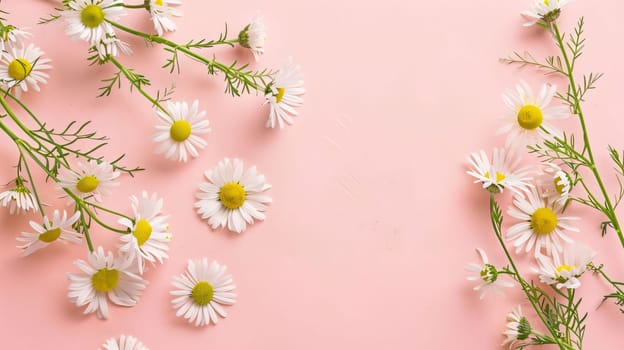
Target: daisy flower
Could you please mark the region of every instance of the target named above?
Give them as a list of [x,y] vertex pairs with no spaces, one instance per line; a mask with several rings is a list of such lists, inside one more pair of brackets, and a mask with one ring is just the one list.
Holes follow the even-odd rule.
[[157,261],[162,264],[164,259],[168,259],[168,243],[171,239],[172,235],[168,232],[168,222],[169,216],[162,215],[163,199],[157,197],[156,193],[149,196],[147,192],[143,191],[141,197],[131,196],[131,204],[134,214],[134,219],[123,218],[119,219],[119,223],[125,226],[129,229],[130,233],[120,237],[121,244],[120,251],[128,256],[129,259],[136,262],[139,272],[142,276],[146,260],[153,264]]
[[0,23],[0,57],[5,51],[7,52],[14,48],[24,48],[24,40],[30,37],[32,33],[30,33],[24,29],[19,29],[11,25],[6,25],[2,27]]
[[507,323],[506,328],[503,333],[506,338],[502,344],[502,346],[509,345],[510,350],[517,341],[522,341],[528,339],[532,332],[531,326],[527,319],[523,316],[522,311],[519,304],[516,309],[512,309],[512,311],[508,314],[507,319]]
[[545,139],[551,139],[554,137],[561,137],[561,133],[549,123],[551,120],[564,119],[568,117],[568,109],[564,106],[548,106],[556,93],[556,85],[543,84],[539,94],[536,98],[531,89],[525,82],[521,81],[516,87],[515,91],[509,90],[503,94],[503,100],[509,112],[504,117],[505,123],[497,132],[497,134],[509,133],[506,144],[508,147],[512,145],[518,148],[522,148],[528,145],[534,145],[539,143]]
[[169,31],[171,32],[176,30],[176,26],[173,20],[173,17],[178,17],[182,16],[182,12],[172,6],[172,5],[177,6],[183,3],[179,0],[149,0],[149,11],[155,28],[159,36],[162,36],[164,31]]
[[476,249],[482,261],[482,264],[474,263],[469,264],[464,268],[471,274],[465,278],[470,281],[479,281],[479,284],[472,289],[476,291],[480,291],[480,299],[483,300],[487,293],[490,292],[496,295],[505,296],[502,287],[513,287],[513,282],[512,282],[504,277],[499,275],[497,268],[489,263],[487,256],[483,250],[478,248]]
[[285,123],[290,125],[294,122],[291,116],[297,116],[298,114],[295,108],[302,106],[303,100],[300,96],[306,92],[303,83],[300,67],[292,62],[290,57],[280,70],[275,75],[273,81],[268,84],[266,88],[265,95],[266,103],[270,104],[270,110],[269,117],[265,126],[268,128],[274,128],[278,124],[282,129]]
[[558,166],[552,163],[544,163],[544,168],[542,173],[538,175],[537,180],[538,186],[541,190],[543,197],[550,201],[560,201],[562,205],[567,201],[571,188],[571,180],[569,175]]
[[255,16],[251,21],[239,34],[238,38],[240,45],[251,50],[255,60],[258,61],[260,57],[264,52],[264,47],[267,36],[266,33],[266,29],[261,16]]
[[562,258],[557,252],[553,252],[552,257],[549,257],[541,255],[537,257],[539,268],[537,271],[541,282],[550,285],[556,284],[557,289],[565,288],[572,289],[578,288],[581,284],[579,280],[580,276],[586,271],[588,265],[597,254],[592,249],[580,243],[574,244],[567,244],[564,249]]
[[68,242],[77,244],[81,244],[81,235],[71,229],[73,224],[80,218],[80,212],[76,212],[72,216],[68,218],[67,212],[63,211],[62,217],[58,210],[54,210],[52,220],[49,220],[47,216],[43,216],[43,224],[41,225],[34,221],[30,221],[30,226],[36,233],[26,232],[22,232],[22,237],[17,237],[17,241],[25,243],[17,248],[24,249],[20,256],[27,256],[40,249],[44,248],[50,244],[58,240],[62,242]]
[[38,209],[37,201],[33,193],[28,188],[23,185],[23,180],[19,177],[16,181],[16,187],[8,191],[0,193],[0,205],[5,208],[8,207],[11,215],[18,214],[22,214],[31,210],[35,213]]
[[265,217],[264,211],[268,208],[265,204],[271,202],[271,198],[261,193],[272,187],[265,180],[265,176],[258,174],[255,166],[244,171],[243,162],[237,158],[232,161],[227,157],[215,167],[205,172],[205,176],[210,183],[200,183],[199,187],[201,191],[196,196],[199,200],[194,204],[203,219],[207,219],[213,230],[220,226],[239,233],[245,231],[247,224],[253,224],[255,219],[264,221]]
[[108,339],[103,346],[105,350],[150,350],[146,346],[141,343],[136,337],[130,336],[121,335],[119,339],[113,338]]
[[119,182],[113,181],[120,176],[120,172],[114,170],[112,165],[107,162],[103,162],[99,163],[95,160],[91,160],[87,163],[78,162],[75,169],[65,168],[61,168],[59,175],[59,186],[70,190],[79,197],[83,199],[92,197],[98,202],[102,202],[102,195],[110,195],[112,192],[112,188],[119,186]]
[[513,244],[516,248],[518,254],[524,247],[526,253],[535,246],[535,255],[538,256],[542,248],[545,248],[548,256],[555,250],[560,252],[563,250],[562,241],[572,243],[571,239],[563,233],[564,229],[569,231],[578,232],[579,230],[571,225],[571,221],[578,220],[578,217],[573,217],[561,216],[563,207],[560,202],[555,202],[547,204],[534,187],[527,195],[527,199],[523,196],[515,196],[513,202],[514,206],[510,207],[508,211],[509,215],[523,221],[510,227],[506,234],[506,239],[515,241]]
[[528,182],[532,179],[529,175],[531,171],[528,167],[519,168],[518,166],[521,161],[521,157],[515,157],[513,151],[507,152],[503,149],[494,148],[493,153],[491,163],[486,153],[482,150],[478,153],[472,153],[468,160],[473,169],[466,172],[477,179],[473,183],[481,183],[483,187],[493,193],[501,193],[505,187],[517,194],[521,194],[522,191],[527,192],[529,188],[533,186]]
[[107,297],[113,304],[129,307],[136,305],[139,297],[147,282],[133,272],[131,268],[132,262],[123,256],[114,258],[112,253],[105,254],[102,247],[98,247],[95,251],[89,254],[87,261],[77,260],[73,263],[83,272],[79,273],[68,273],[69,285],[68,298],[79,307],[87,306],[83,314],[96,312],[97,318],[107,319],[109,314],[108,309]]
[[199,135],[210,133],[209,122],[205,117],[206,111],[199,111],[199,101],[195,100],[190,107],[186,102],[173,102],[167,101],[167,112],[158,109],[156,110],[157,116],[166,124],[156,126],[157,134],[153,137],[153,141],[161,143],[155,150],[157,154],[165,152],[165,157],[168,159],[174,158],[181,162],[186,162],[188,159],[187,152],[194,158],[198,157],[198,153],[197,148],[203,149],[208,143]]
[[100,41],[94,46],[93,50],[97,52],[100,59],[103,60],[110,56],[114,57],[118,56],[120,51],[125,54],[128,55],[132,54],[132,50],[128,44],[120,40],[115,36],[107,33],[104,38]]
[[186,273],[174,277],[172,284],[176,289],[169,293],[175,298],[172,300],[173,308],[177,309],[176,316],[178,317],[182,316],[197,327],[209,325],[211,321],[215,326],[218,322],[218,315],[224,318],[228,315],[221,305],[233,305],[235,302],[236,295],[232,292],[235,288],[232,277],[226,274],[226,266],[220,264],[215,261],[209,264],[208,259],[204,258],[196,261],[189,260]]
[[532,5],[530,9],[522,12],[521,15],[528,20],[522,25],[526,26],[530,26],[534,25],[540,21],[542,21],[545,23],[550,23],[555,21],[559,16],[562,8],[569,4],[573,0],[534,0]]
[[124,2],[121,0],[72,0],[67,3],[67,8],[62,14],[68,25],[65,33],[75,39],[86,41],[92,46],[98,45],[101,41],[105,39],[107,34],[114,37],[115,35],[112,25],[106,21],[118,21],[125,13],[123,6],[119,6]]
[[40,91],[39,83],[45,84],[49,75],[43,71],[52,68],[49,64],[50,60],[41,56],[45,53],[31,43],[28,47],[16,48],[15,47],[5,54],[0,64],[0,81],[6,84],[6,88],[11,88],[16,87],[17,93],[26,92],[30,87],[36,91]]

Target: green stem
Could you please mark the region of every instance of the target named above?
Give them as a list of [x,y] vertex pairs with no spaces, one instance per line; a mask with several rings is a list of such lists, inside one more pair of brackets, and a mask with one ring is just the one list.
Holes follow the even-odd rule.
[[612,280],[603,270],[603,266],[601,265],[597,267],[591,263],[589,265],[588,263],[588,268],[594,272],[600,274],[612,287],[616,289],[616,291],[623,295],[624,295],[624,291],[620,288],[620,285],[624,285],[623,283]]
[[22,147],[20,145],[22,141],[20,140],[19,140],[15,142],[20,142],[20,144],[18,144],[18,150],[20,154],[20,159],[22,164],[24,164],[29,180],[31,184],[36,201],[42,216],[46,217],[44,209],[42,204],[33,178],[31,173],[30,168],[24,156],[22,151]]
[[81,227],[82,225],[84,231],[87,232],[85,235],[85,239],[86,239],[89,251],[92,252],[94,251],[93,243],[92,242],[89,233],[88,235],[88,226],[86,222],[85,221],[84,212],[83,214],[82,208],[79,209],[81,216],[80,214]]
[[107,208],[96,204],[92,202],[82,200],[85,205],[93,207],[111,214],[128,219],[129,220],[133,221],[134,219],[126,215],[113,210]]

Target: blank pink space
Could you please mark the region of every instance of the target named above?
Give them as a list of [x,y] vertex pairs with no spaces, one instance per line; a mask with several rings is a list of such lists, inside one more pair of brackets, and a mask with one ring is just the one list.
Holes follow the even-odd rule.
[[[85,42],[74,42],[63,34],[65,24],[36,25],[36,20],[50,12],[57,2],[4,0],[1,7],[15,25],[32,27],[35,42],[52,61],[51,79],[40,93],[27,93],[24,98],[37,114],[58,128],[70,120],[93,120],[92,128],[112,139],[105,155],[128,154],[124,164],[145,166],[148,170],[133,178],[123,177],[121,186],[105,204],[128,212],[128,196],[144,189],[165,196],[165,211],[172,215],[171,259],[146,275],[150,283],[137,308],[111,307],[108,322],[84,315],[66,299],[66,272],[78,271],[71,261],[86,257],[87,247],[54,245],[26,259],[19,258],[15,238],[37,216],[13,217],[0,213],[0,297],[2,348],[29,349],[44,348],[95,349],[110,337],[132,333],[153,349],[418,349],[435,348],[498,349],[506,313],[522,299],[516,292],[505,298],[480,301],[465,278],[464,264],[478,259],[474,247],[484,248],[495,263],[504,263],[488,224],[487,195],[465,175],[467,153],[503,144],[503,137],[496,138],[497,118],[505,110],[499,94],[522,78],[536,85],[544,79],[540,73],[503,66],[496,59],[513,51],[530,48],[538,56],[554,53],[549,37],[535,28],[522,28],[519,13],[530,1],[294,1],[272,0],[259,5],[244,1],[210,2],[185,0],[178,32],[167,36],[177,41],[217,36],[225,21],[233,34],[260,10],[270,33],[264,58],[252,67],[278,67],[289,54],[302,66],[307,90],[306,102],[294,126],[281,131],[263,129],[268,110],[260,95],[236,99],[223,95],[222,78],[206,76],[204,67],[184,58],[181,73],[170,75],[159,68],[168,56],[136,39],[129,39],[136,54],[121,61],[152,79],[151,92],[176,84],[175,100],[200,100],[200,107],[207,110],[212,128],[208,148],[188,164],[173,163],[154,153],[151,138],[157,119],[147,102],[127,89],[127,84],[107,98],[96,98],[100,81],[116,72],[111,66],[87,67]],[[624,29],[618,23],[622,8],[618,1],[578,1],[565,10],[561,26],[569,31],[579,15],[586,15],[588,42],[580,69],[607,73],[585,106],[590,129],[601,165],[607,170],[606,142],[624,148],[621,110],[623,71],[620,59]],[[194,194],[203,172],[225,157],[240,157],[248,165],[256,165],[273,186],[269,193],[274,199],[265,222],[254,225],[241,235],[209,228],[193,211]],[[195,328],[174,316],[169,295],[171,277],[183,272],[187,259],[206,256],[227,265],[237,284],[238,300],[217,327]],[[588,274],[583,280],[584,310],[590,311],[585,348],[598,349],[620,345],[624,318],[610,302],[597,308],[608,287]],[[624,280],[624,252],[612,233],[601,240],[598,225],[602,218],[583,208],[571,209],[585,218],[579,238],[594,247],[612,275]],[[0,140],[0,183],[13,178],[16,151],[4,136]],[[219,50],[215,51],[219,59],[250,61],[251,55],[243,50]],[[97,244],[114,249],[116,236],[99,228],[92,233]],[[150,31],[148,15],[141,13],[125,17],[122,21]],[[62,206],[53,187],[48,186],[46,201]],[[575,121],[568,122],[567,130],[578,131]],[[607,178],[614,191],[614,177]]]

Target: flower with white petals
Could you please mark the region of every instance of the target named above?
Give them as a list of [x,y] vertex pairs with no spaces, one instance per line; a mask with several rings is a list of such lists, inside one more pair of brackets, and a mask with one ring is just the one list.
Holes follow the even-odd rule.
[[507,319],[507,323],[506,328],[503,334],[506,338],[502,344],[502,346],[509,345],[510,350],[514,346],[517,341],[523,341],[529,338],[532,333],[532,329],[527,319],[523,316],[522,311],[519,304],[516,309],[512,309],[512,311],[508,314]]
[[30,226],[36,233],[26,232],[22,232],[22,236],[17,237],[17,241],[25,243],[17,248],[23,249],[22,256],[28,256],[36,251],[45,247],[58,240],[65,243],[68,242],[80,245],[82,236],[78,233],[72,230],[72,225],[80,218],[80,212],[76,212],[72,216],[68,218],[67,212],[63,211],[62,217],[58,210],[54,210],[53,216],[51,221],[47,216],[43,216],[43,224],[41,225],[34,221],[30,221]]
[[182,12],[174,7],[182,4],[181,0],[149,0],[149,9],[152,21],[159,36],[162,36],[164,31],[172,32],[176,30],[176,26],[173,17],[178,17],[182,16]]
[[145,262],[147,261],[153,264],[157,261],[162,264],[164,259],[168,258],[168,243],[171,239],[172,235],[168,232],[168,222],[169,216],[162,215],[163,199],[157,197],[156,193],[149,196],[147,192],[143,191],[141,197],[131,196],[131,204],[134,214],[134,219],[123,218],[119,219],[119,223],[127,227],[131,233],[120,236],[121,245],[119,251],[127,255],[129,259],[135,261],[140,274],[144,274]]
[[36,91],[40,91],[39,83],[45,84],[50,76],[43,71],[52,68],[48,63],[52,61],[43,57],[44,52],[32,44],[27,47],[13,48],[4,55],[0,63],[0,81],[4,83],[8,89],[15,87],[17,90],[16,95],[22,92],[27,92],[30,87]]
[[544,163],[544,168],[542,173],[538,175],[537,180],[538,186],[541,190],[542,196],[549,201],[560,201],[562,205],[567,201],[571,190],[571,180],[569,175],[554,163]]
[[115,36],[107,33],[103,39],[101,40],[94,46],[94,50],[97,52],[100,59],[103,60],[110,56],[114,57],[118,56],[120,51],[125,54],[128,55],[132,54],[132,50],[128,44],[120,40]]
[[497,132],[497,134],[509,133],[507,140],[506,145],[521,148],[531,145],[539,144],[544,139],[550,140],[554,137],[561,137],[561,133],[549,122],[553,120],[565,119],[569,116],[567,107],[563,106],[549,106],[556,93],[556,85],[543,84],[539,94],[536,98],[530,88],[523,80],[517,85],[515,90],[508,90],[503,96],[503,100],[509,112],[504,117],[505,123]]
[[267,208],[266,203],[271,203],[271,198],[261,193],[272,187],[265,180],[265,176],[258,174],[255,166],[244,171],[243,161],[237,159],[231,160],[227,157],[214,168],[205,172],[205,176],[210,183],[199,183],[201,192],[196,195],[199,200],[194,204],[202,218],[207,220],[213,229],[226,226],[231,231],[240,233],[246,230],[247,224],[254,224],[254,219],[265,220],[264,212]]
[[22,214],[31,210],[35,213],[38,209],[36,198],[32,192],[28,188],[23,185],[23,179],[19,178],[16,181],[16,187],[8,191],[0,193],[0,205],[5,208],[8,207],[11,215],[18,214]]
[[502,192],[504,188],[508,188],[516,194],[520,194],[527,191],[532,186],[529,181],[533,178],[529,175],[531,171],[529,167],[525,167],[519,168],[518,166],[521,161],[521,157],[515,157],[513,151],[507,151],[495,148],[493,152],[491,163],[486,153],[482,150],[478,153],[472,153],[468,161],[473,168],[466,173],[476,178],[475,183],[481,183],[483,187],[493,193],[498,193]]
[[113,338],[108,339],[103,346],[105,350],[150,350],[136,338],[132,336],[121,335],[119,339]]
[[102,202],[102,195],[110,195],[112,192],[112,188],[119,186],[119,182],[113,181],[120,176],[120,172],[114,170],[113,166],[107,162],[101,162],[99,163],[95,160],[91,160],[87,163],[78,162],[74,169],[66,168],[61,168],[59,175],[59,186],[70,190],[81,199],[92,198],[98,202]]
[[181,162],[187,162],[189,153],[194,159],[199,155],[197,148],[202,149],[208,144],[200,135],[210,133],[209,122],[205,117],[206,111],[199,111],[199,101],[195,100],[190,107],[186,102],[173,102],[167,101],[167,112],[158,109],[156,110],[157,116],[166,124],[156,126],[157,132],[152,141],[161,143],[155,150],[156,154],[165,152],[165,158],[169,159],[173,158]]
[[208,259],[204,258],[196,261],[189,260],[186,273],[174,277],[173,281],[173,285],[176,289],[169,293],[175,298],[172,300],[173,308],[177,309],[176,316],[178,317],[182,316],[197,327],[209,325],[211,322],[216,325],[218,322],[218,315],[224,318],[228,315],[221,305],[231,305],[235,304],[236,294],[232,292],[235,288],[232,277],[226,273],[226,266],[222,265],[215,261],[209,264]]
[[6,50],[7,53],[14,48],[23,48],[25,39],[29,38],[32,35],[26,30],[27,28],[20,29],[15,27],[11,25],[0,26],[0,58]]
[[270,111],[268,119],[265,126],[268,128],[275,128],[278,124],[282,129],[285,124],[292,125],[294,120],[290,117],[299,115],[295,109],[303,105],[303,98],[301,97],[306,91],[303,85],[302,76],[300,66],[295,65],[290,57],[280,70],[275,75],[273,81],[268,84],[266,88],[265,95],[266,103],[270,104]]
[[112,253],[105,254],[102,247],[98,247],[95,251],[90,253],[87,261],[77,260],[73,263],[83,272],[79,273],[67,273],[70,282],[69,287],[68,298],[79,307],[86,306],[84,314],[95,312],[98,318],[107,319],[109,314],[107,298],[116,305],[128,307],[135,306],[147,283],[139,275],[135,274],[132,268],[132,262],[125,257],[121,256],[114,258]]
[[255,16],[249,24],[239,33],[238,40],[241,46],[250,49],[253,55],[255,60],[258,61],[260,57],[264,52],[264,47],[267,36],[266,33],[266,29],[263,20],[261,16]]
[[564,248],[562,258],[557,252],[553,252],[551,257],[541,255],[537,257],[539,268],[537,271],[541,282],[550,285],[556,284],[557,289],[565,288],[572,289],[578,288],[581,284],[579,278],[586,270],[588,265],[597,254],[592,249],[580,243],[573,244],[567,244]]
[[92,46],[96,46],[109,35],[114,37],[115,33],[113,27],[108,21],[117,22],[125,13],[122,0],[72,0],[66,4],[68,8],[61,13],[68,24],[65,33],[75,39],[86,41]]
[[531,9],[524,11],[520,14],[528,20],[522,25],[527,26],[531,26],[541,21],[547,24],[555,21],[559,16],[562,8],[570,3],[573,0],[533,0],[533,5],[532,3]]
[[555,250],[561,252],[563,249],[562,241],[572,243],[571,239],[563,233],[563,230],[578,232],[579,230],[571,225],[571,222],[579,219],[575,217],[562,216],[563,207],[560,202],[547,203],[534,187],[527,195],[527,199],[523,196],[515,196],[513,202],[514,206],[510,207],[508,211],[509,215],[523,221],[510,227],[506,234],[506,239],[515,241],[513,244],[516,248],[517,254],[524,248],[526,253],[535,247],[535,255],[540,256],[542,247],[546,249],[546,254],[549,255]]
[[482,261],[482,264],[474,263],[469,264],[464,268],[471,274],[465,278],[470,281],[479,281],[479,284],[474,287],[473,290],[480,291],[480,300],[484,299],[488,292],[501,296],[505,296],[502,287],[513,287],[513,282],[504,276],[499,274],[499,272],[495,266],[489,263],[487,256],[483,250],[478,248],[476,249]]

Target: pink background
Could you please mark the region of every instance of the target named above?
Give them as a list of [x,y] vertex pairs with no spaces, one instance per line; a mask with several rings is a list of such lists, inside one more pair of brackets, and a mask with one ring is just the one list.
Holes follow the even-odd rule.
[[[15,238],[37,216],[12,217],[0,212],[0,297],[2,348],[32,349],[37,348],[95,349],[108,338],[124,333],[137,336],[152,349],[400,349],[439,348],[498,349],[506,313],[522,299],[518,293],[480,301],[465,278],[464,264],[478,259],[474,247],[484,247],[494,263],[504,263],[488,223],[487,195],[465,175],[467,153],[503,144],[504,138],[494,136],[498,116],[505,111],[499,94],[522,78],[534,84],[542,83],[542,75],[529,69],[521,71],[496,62],[511,51],[529,49],[538,56],[555,53],[548,36],[537,28],[524,29],[519,14],[530,1],[320,1],[307,2],[272,0],[256,6],[244,1],[215,2],[185,1],[178,31],[168,37],[177,40],[216,36],[226,21],[234,34],[259,10],[264,16],[270,37],[259,67],[278,67],[289,54],[302,65],[307,89],[306,102],[294,126],[282,131],[263,128],[268,109],[256,95],[235,99],[223,95],[221,79],[207,76],[201,66],[184,58],[181,75],[171,75],[160,69],[167,55],[130,37],[135,54],[121,60],[153,80],[152,92],[176,83],[176,100],[200,99],[200,107],[207,110],[213,131],[208,137],[209,147],[188,164],[175,164],[152,152],[155,145],[150,141],[157,119],[146,101],[125,87],[106,98],[95,98],[100,81],[116,72],[112,66],[87,67],[85,42],[73,42],[63,34],[65,24],[35,25],[57,2],[4,0],[1,6],[15,25],[32,27],[35,43],[43,49],[55,68],[41,93],[27,93],[24,100],[50,124],[59,127],[71,120],[93,120],[93,128],[112,139],[104,154],[127,153],[126,165],[140,165],[149,169],[133,178],[125,177],[107,205],[128,212],[128,196],[145,189],[165,196],[165,212],[172,214],[171,260],[146,274],[150,284],[136,308],[112,307],[108,322],[85,315],[66,299],[67,283],[65,272],[77,271],[71,261],[86,257],[87,247],[54,245],[26,259],[19,258]],[[606,141],[623,148],[620,102],[624,77],[620,58],[624,29],[617,24],[622,8],[616,0],[598,2],[578,1],[565,10],[561,26],[569,30],[580,14],[586,15],[588,45],[579,69],[606,72],[597,92],[592,92],[585,107],[599,162],[607,171]],[[204,171],[226,156],[242,158],[247,165],[255,164],[274,187],[269,193],[274,199],[265,222],[251,226],[243,235],[210,229],[193,211],[194,194]],[[206,256],[226,264],[237,283],[238,301],[217,327],[195,328],[174,316],[169,295],[171,277],[184,271],[186,260]],[[620,343],[624,318],[610,302],[598,308],[602,295],[610,291],[602,281],[588,274],[583,279],[584,310],[590,311],[585,349],[607,348]],[[615,278],[624,279],[624,255],[613,233],[601,240],[598,225],[602,217],[576,206],[570,211],[585,218],[579,238],[599,251],[598,259]],[[0,183],[13,179],[16,151],[5,137],[0,138]],[[96,244],[114,249],[117,236],[97,228],[93,234]],[[251,54],[243,50],[217,50],[219,59],[250,61]],[[151,31],[146,13],[135,13],[121,21]],[[45,197],[49,203],[62,204],[51,185]],[[577,131],[576,121],[570,119],[566,130]],[[614,178],[607,176],[613,190]]]

